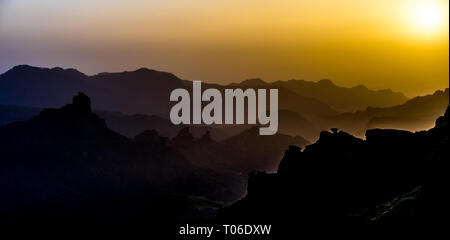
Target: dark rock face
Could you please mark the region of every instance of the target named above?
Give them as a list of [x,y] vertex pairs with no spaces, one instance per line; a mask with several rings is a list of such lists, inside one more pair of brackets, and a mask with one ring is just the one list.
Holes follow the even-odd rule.
[[248,193],[246,197],[220,212],[218,221],[231,222],[253,222],[271,224],[286,235],[308,229],[309,225],[325,229],[338,226],[367,226],[391,223],[399,224],[412,223],[424,223],[436,221],[444,208],[448,189],[448,169],[444,163],[449,160],[448,135],[449,108],[446,113],[436,121],[436,126],[428,131],[413,133],[405,131],[376,129],[367,131],[365,140],[354,137],[342,131],[321,132],[319,140],[302,151],[298,148],[290,147],[286,152],[275,175],[262,172],[254,172],[249,176]]
[[156,215],[148,208],[160,198],[169,194],[196,195],[223,200],[225,195],[235,197],[236,188],[241,186],[229,181],[226,174],[218,174],[213,170],[192,165],[176,150],[166,144],[166,139],[159,136],[156,131],[146,131],[131,139],[118,134],[107,128],[105,121],[90,111],[90,99],[84,93],[80,93],[73,98],[73,102],[58,109],[45,109],[38,115],[27,121],[11,123],[0,127],[0,225],[9,219],[17,219],[19,225],[31,225],[75,222],[76,224],[97,222],[106,224],[106,222],[159,221],[162,216],[173,207],[167,204],[157,205],[161,215]]

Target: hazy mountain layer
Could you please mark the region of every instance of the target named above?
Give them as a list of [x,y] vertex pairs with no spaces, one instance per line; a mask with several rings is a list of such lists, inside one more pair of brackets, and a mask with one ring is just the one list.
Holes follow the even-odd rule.
[[400,129],[412,131],[419,131],[428,129],[432,127],[436,118],[444,113],[449,103],[449,91],[448,87],[445,91],[438,90],[434,94],[430,95],[416,97],[407,101],[406,103],[388,108],[374,108],[370,107],[363,111],[358,111],[354,113],[345,113],[329,119],[328,127],[337,127],[361,137],[367,129],[378,128],[385,128]]
[[171,140],[169,145],[180,152],[193,164],[204,167],[224,169],[230,169],[238,172],[247,173],[255,169],[269,171],[275,171],[283,154],[284,149],[290,145],[306,146],[310,142],[299,136],[291,136],[283,134],[278,134],[266,136],[259,135],[259,127],[252,127],[243,131],[243,132],[222,141],[218,141],[213,139],[209,131],[199,138],[195,138],[190,132],[190,129],[186,127],[179,132],[176,137]]
[[[24,65],[20,65],[13,68],[0,76],[0,104],[42,107],[52,107],[59,106],[69,101],[74,94],[79,91],[85,92],[92,97],[94,103],[93,108],[135,114],[140,113],[167,117],[170,108],[169,95],[172,90],[181,87],[191,89],[191,82],[180,79],[171,73],[161,72],[144,68],[135,71],[114,73],[104,73],[88,76],[73,69],[49,68],[40,68]],[[250,80],[237,84],[232,84],[225,86],[214,84],[203,84],[204,89],[212,87],[222,89],[226,87],[239,88],[255,87],[260,88],[279,88],[279,103],[280,109],[295,111],[306,117],[335,115],[335,110],[341,111],[346,110],[363,109],[370,106],[375,107],[382,107],[400,104],[407,100],[401,93],[395,93],[389,90],[373,91],[361,86],[350,88],[338,87],[328,80],[320,81],[316,83],[297,80],[278,82],[268,84],[260,80]]]
[[380,90],[371,90],[363,85],[359,85],[351,88],[339,87],[329,80],[324,79],[317,82],[311,82],[300,80],[279,81],[271,84],[275,86],[282,86],[289,89],[298,94],[307,97],[318,99],[340,112],[352,112],[358,110],[362,110],[368,107],[387,107],[402,104],[408,100],[406,96],[399,92],[394,92],[390,89]]
[[[180,130],[187,125],[174,125],[167,119],[154,115],[137,114],[129,115],[118,112],[114,112],[98,110],[94,111],[99,117],[103,118],[110,129],[120,134],[130,138],[134,138],[139,134],[147,130],[156,130],[160,136],[171,138],[175,137]],[[16,106],[0,105],[0,126],[5,125],[9,123],[27,120],[39,114],[44,109],[38,108]],[[238,125],[232,126],[224,125],[220,126],[188,125],[192,134],[196,137],[200,137],[208,131],[209,131],[214,139],[219,140],[225,139],[237,134],[250,127],[247,125]]]

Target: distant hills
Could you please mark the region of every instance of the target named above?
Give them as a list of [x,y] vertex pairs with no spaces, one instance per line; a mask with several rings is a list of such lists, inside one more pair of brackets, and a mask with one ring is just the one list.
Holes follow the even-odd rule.
[[380,128],[385,128],[400,129],[414,131],[426,130],[432,127],[435,119],[443,114],[449,103],[449,90],[448,88],[443,91],[439,90],[434,93],[429,95],[416,97],[407,101],[406,103],[395,106],[383,108],[376,108],[370,107],[363,111],[357,111],[353,113],[348,113],[340,114],[334,117],[330,118],[330,124],[350,132],[358,136],[363,136],[367,129]]
[[317,82],[298,80],[278,81],[271,83],[267,83],[260,79],[251,79],[242,82],[239,84],[230,84],[230,86],[243,87],[241,86],[252,87],[258,87],[285,88],[301,96],[316,99],[328,105],[338,112],[351,112],[364,109],[367,107],[386,107],[401,104],[407,101],[408,99],[402,92],[394,92],[390,89],[380,90],[371,90],[363,85],[359,85],[351,88],[341,87],[337,86],[331,81],[327,79],[323,79]]
[[[55,107],[66,104],[77,91],[83,91],[93,99],[93,108],[107,123],[110,128],[128,137],[134,137],[145,130],[156,129],[160,135],[172,138],[185,126],[175,126],[167,119],[172,104],[169,100],[170,92],[176,88],[185,88],[190,91],[192,87],[191,81],[181,79],[170,73],[141,68],[137,70],[114,73],[101,73],[90,77],[74,69],[50,68],[41,68],[24,65],[19,65],[0,75],[0,124],[27,119],[46,107]],[[279,133],[302,136],[311,142],[318,138],[318,131],[336,127],[361,137],[368,128],[395,128],[409,130],[424,130],[431,127],[435,118],[444,112],[448,99],[448,90],[437,92],[433,95],[408,99],[401,93],[388,90],[371,90],[361,85],[352,88],[340,87],[329,80],[314,82],[299,80],[280,81],[268,83],[260,79],[251,79],[226,85],[202,83],[202,89],[213,87],[222,90],[226,88],[279,88]],[[237,134],[253,126],[249,125],[229,126],[198,126],[190,125],[190,130],[194,136],[199,137],[209,131],[214,140],[222,140]]]
[[[170,138],[175,137],[180,130],[186,126],[182,125],[175,125],[170,122],[170,120],[156,115],[135,114],[131,115],[124,114],[120,112],[113,112],[101,110],[95,111],[95,113],[106,121],[107,125],[110,129],[130,138],[133,138],[146,130],[157,130],[159,135]],[[5,124],[27,120],[39,114],[45,108],[2,105],[0,105],[0,126]],[[190,130],[195,137],[201,137],[206,131],[210,131],[213,138],[217,140],[222,140],[241,132],[250,126],[245,125],[232,127],[211,127],[203,125],[189,125]]]
[[79,91],[85,92],[92,98],[94,103],[93,108],[134,114],[141,113],[163,115],[167,115],[169,110],[169,95],[170,91],[183,85],[183,81],[172,74],[146,69],[140,69],[132,72],[110,73],[103,73],[92,76],[88,76],[73,69],[50,68],[41,68],[24,65],[20,65],[13,68],[0,76],[0,104],[42,107],[56,107],[64,104],[70,101],[71,97]]
[[[191,88],[191,82],[177,78],[174,74],[145,69],[119,73],[105,73],[89,76],[72,69],[49,69],[26,66],[18,66],[0,76],[0,197],[0,223],[42,224],[73,221],[84,224],[114,222],[147,223],[152,220],[163,226],[163,220],[180,220],[193,219],[197,222],[212,219],[219,209],[244,196],[247,184],[247,196],[221,211],[215,222],[263,221],[273,224],[281,223],[287,232],[297,230],[297,226],[286,224],[288,213],[306,226],[313,223],[365,224],[369,222],[382,223],[407,219],[420,222],[440,214],[443,206],[439,202],[443,197],[446,187],[444,162],[448,157],[448,117],[449,89],[429,95],[406,99],[401,94],[390,91],[373,91],[364,87],[344,88],[335,86],[331,81],[323,80],[317,83],[294,81],[267,83],[257,78],[229,85],[203,84],[204,89],[213,86],[220,89],[232,87],[278,88],[280,92],[279,133],[269,136],[259,136],[257,125],[221,126],[174,126],[166,117],[170,107],[168,95],[172,89],[180,87]],[[416,133],[400,130],[370,128],[399,128],[421,130],[432,127],[432,129]],[[322,88],[325,94],[314,93]],[[332,131],[320,131],[333,127]],[[78,93],[81,89],[89,94]]]
[[310,142],[299,136],[291,136],[278,133],[274,135],[264,136],[259,136],[259,127],[251,127],[229,138],[219,141],[212,138],[208,130],[202,137],[194,137],[190,132],[190,128],[186,127],[181,130],[174,138],[169,140],[169,145],[183,154],[192,164],[211,168],[230,169],[237,172],[247,173],[255,169],[268,171],[272,172],[276,170],[285,148],[290,145],[307,146]]
[[249,126],[228,126],[228,127],[212,125],[213,126],[199,125],[175,125],[170,122],[170,120],[156,115],[135,114],[129,115],[118,112],[100,111],[94,111],[106,121],[109,128],[121,134],[131,138],[136,136],[146,130],[155,130],[162,136],[172,138],[176,136],[180,130],[188,126],[192,135],[198,138],[205,134],[208,130],[214,140],[223,140],[241,132]]
[[[77,91],[82,91],[91,96],[94,101],[93,108],[134,114],[139,113],[154,115],[167,116],[170,105],[168,98],[171,90],[181,87],[191,88],[191,81],[183,80],[170,73],[141,68],[135,71],[112,73],[102,73],[92,76],[88,76],[74,69],[51,68],[42,68],[25,65],[19,65],[0,75],[0,104],[40,107],[55,107],[66,103]],[[265,88],[280,88],[279,101],[280,109],[292,110],[303,114],[323,116],[332,115],[338,112],[351,111],[368,107],[384,107],[404,103],[407,99],[402,93],[395,93],[389,90],[373,91],[361,86],[350,88],[338,87],[328,80],[322,80],[316,83],[299,80],[282,81],[271,83],[267,83],[259,79],[254,79],[224,86],[204,83],[203,88],[214,87],[218,88],[233,87],[246,88],[250,87]]]

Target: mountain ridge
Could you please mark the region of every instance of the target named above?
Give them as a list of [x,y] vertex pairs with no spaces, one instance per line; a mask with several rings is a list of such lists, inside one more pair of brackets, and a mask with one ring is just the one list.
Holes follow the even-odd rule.
[[338,86],[329,79],[323,79],[316,82],[292,79],[292,80],[272,82],[272,86],[284,86],[301,95],[315,98],[319,98],[325,103],[329,105],[338,111],[343,112],[351,112],[363,109],[369,106],[386,107],[400,104],[405,102],[409,99],[402,92],[395,92],[390,89],[372,90],[361,84],[351,87],[344,87]]
[[367,129],[376,128],[390,128],[414,131],[419,131],[428,129],[434,125],[434,119],[440,116],[446,111],[446,107],[449,103],[449,90],[448,88],[444,90],[438,90],[431,94],[416,97],[409,100],[403,104],[384,108],[379,108],[369,107],[364,110],[357,111],[352,113],[343,113],[331,118],[330,121],[332,125],[356,135],[361,138]]
[[[168,98],[170,91],[178,87],[191,88],[191,80],[183,80],[172,73],[145,68],[140,68],[133,71],[113,72],[105,72],[92,75],[87,75],[73,68],[64,69],[59,67],[51,68],[43,68],[26,65],[18,65],[0,75],[0,104],[11,105],[21,105],[39,107],[55,107],[63,104],[79,91],[85,92],[94,99],[95,108],[113,111],[120,111],[126,113],[137,113],[156,114],[162,116],[167,116],[170,105]],[[339,87],[329,80],[323,80],[316,82],[309,82],[302,80],[267,82],[257,78],[245,80],[239,83],[232,83],[225,85],[203,82],[203,88],[213,87],[223,89],[229,86],[234,87],[278,88],[288,96],[290,101],[295,101],[303,107],[288,110],[298,110],[303,115],[327,115],[334,114],[334,111],[354,110],[369,106],[379,107],[397,104],[405,99],[403,94],[387,90],[374,91],[357,85],[353,88]],[[352,93],[352,97],[364,96],[364,101],[347,100],[348,91]],[[280,105],[292,108],[293,106],[286,100],[280,101]],[[21,99],[17,96],[25,92],[32,93]],[[145,106],[146,102],[154,102],[153,106]],[[359,91],[369,92],[369,96],[365,93],[358,94],[354,93]],[[335,96],[330,98],[331,93],[340,92]],[[330,88],[326,91],[321,90],[319,95],[317,90]],[[316,104],[312,108],[306,106]]]

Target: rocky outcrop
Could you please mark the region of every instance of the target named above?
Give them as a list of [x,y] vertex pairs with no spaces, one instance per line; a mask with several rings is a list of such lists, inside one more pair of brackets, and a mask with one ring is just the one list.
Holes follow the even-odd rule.
[[230,207],[223,209],[218,216],[219,221],[230,222],[254,222],[272,224],[280,232],[294,234],[306,229],[310,226],[330,228],[338,226],[352,226],[371,225],[371,223],[386,224],[423,223],[437,220],[446,204],[445,200],[448,193],[448,176],[445,162],[449,162],[448,133],[449,108],[444,115],[437,119],[435,127],[427,131],[413,133],[405,131],[376,129],[367,131],[365,140],[354,137],[347,133],[335,129],[331,132],[322,131],[319,140],[302,151],[297,147],[291,147],[286,151],[276,174],[258,172],[250,173],[247,196]]
[[[158,221],[160,216],[147,213],[148,206],[153,204],[158,198],[169,194],[198,195],[214,199],[224,199],[228,196],[236,197],[238,184],[228,181],[229,177],[222,173],[190,164],[177,150],[167,145],[166,140],[155,131],[145,131],[132,140],[108,129],[104,121],[91,111],[91,100],[82,92],[73,97],[73,102],[58,109],[46,109],[36,116],[26,121],[11,123],[0,127],[0,224],[11,219],[16,219],[20,225],[76,222],[137,221],[153,216],[149,221]],[[168,205],[158,205],[162,213],[172,207]]]

